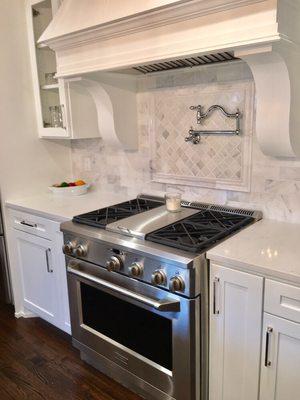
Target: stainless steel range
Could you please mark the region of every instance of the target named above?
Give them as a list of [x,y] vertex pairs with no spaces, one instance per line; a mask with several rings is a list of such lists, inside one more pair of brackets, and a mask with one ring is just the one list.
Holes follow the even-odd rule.
[[148,399],[207,400],[208,383],[208,265],[205,255],[207,249],[237,231],[261,218],[261,213],[206,204],[182,202],[181,212],[171,213],[166,210],[163,199],[144,195],[140,195],[137,199],[75,217],[72,222],[63,223],[61,228],[64,233],[64,250],[66,257],[73,343],[79,350],[83,359],[111,377]]

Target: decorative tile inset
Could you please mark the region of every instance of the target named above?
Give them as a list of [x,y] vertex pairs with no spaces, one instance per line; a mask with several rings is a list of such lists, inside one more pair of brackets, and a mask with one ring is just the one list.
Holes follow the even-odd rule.
[[[253,93],[253,83],[249,81],[222,84],[198,85],[190,87],[179,87],[157,90],[153,90],[153,108],[154,126],[152,134],[152,156],[154,160],[153,180],[160,182],[166,182],[183,183],[186,178],[187,183],[199,186],[224,188],[230,190],[237,189],[243,191],[249,190],[250,164],[252,127]],[[226,117],[216,109],[201,125],[196,123],[196,111],[190,110],[190,105],[202,105],[205,110],[212,105],[218,104],[224,107],[228,112],[233,113],[238,109],[242,112],[241,131],[241,136],[223,135],[202,136],[199,144],[195,145],[190,142],[184,142],[190,128],[204,130],[235,130],[237,120]]]

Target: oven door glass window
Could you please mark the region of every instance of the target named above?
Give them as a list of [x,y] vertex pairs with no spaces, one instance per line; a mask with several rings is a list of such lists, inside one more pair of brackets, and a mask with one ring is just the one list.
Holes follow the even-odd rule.
[[169,319],[120,299],[112,295],[81,282],[81,291],[82,313],[83,323],[98,332],[132,350],[165,368],[172,371],[172,320]]

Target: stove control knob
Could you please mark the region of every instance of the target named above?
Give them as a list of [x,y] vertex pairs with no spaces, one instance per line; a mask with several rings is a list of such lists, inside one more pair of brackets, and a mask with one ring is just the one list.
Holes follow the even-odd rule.
[[151,280],[152,284],[157,285],[164,285],[166,283],[167,279],[165,272],[162,270],[157,270],[155,271],[154,271],[151,277]]
[[170,279],[169,287],[170,291],[175,292],[183,292],[185,288],[185,284],[183,278],[180,276],[175,276]]
[[113,272],[119,271],[122,267],[123,266],[123,262],[122,262],[121,258],[115,255],[114,256],[110,256],[112,257],[107,261],[106,266],[108,270],[108,271]]
[[71,241],[67,242],[67,243],[63,245],[63,252],[67,255],[72,255],[75,247],[75,244],[72,242]]
[[75,256],[80,258],[82,257],[86,257],[87,255],[87,247],[88,246],[80,244],[82,245],[75,246],[77,247],[74,250],[74,254]]
[[143,265],[137,262],[133,262],[129,268],[129,271],[132,276],[137,277],[142,275],[143,271]]

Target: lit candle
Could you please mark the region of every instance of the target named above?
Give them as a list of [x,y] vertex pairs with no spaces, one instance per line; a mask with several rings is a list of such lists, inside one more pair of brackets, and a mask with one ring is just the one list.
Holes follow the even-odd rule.
[[176,212],[180,211],[181,207],[181,194],[177,193],[167,193],[165,196],[166,203],[166,207],[168,211],[172,212]]

